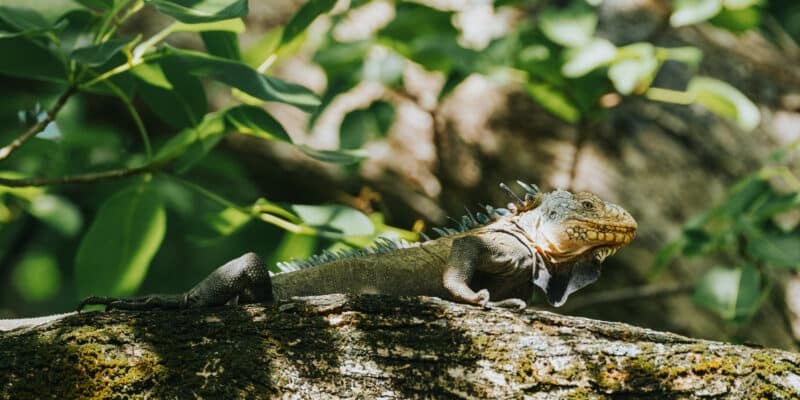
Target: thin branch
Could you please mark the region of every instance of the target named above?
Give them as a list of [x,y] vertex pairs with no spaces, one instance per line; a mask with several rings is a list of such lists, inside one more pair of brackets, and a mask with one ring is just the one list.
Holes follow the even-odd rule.
[[21,146],[27,141],[45,129],[49,123],[53,122],[57,114],[62,108],[70,97],[76,92],[76,87],[70,86],[57,100],[53,107],[48,111],[43,119],[32,126],[19,137],[4,147],[0,149],[0,161],[1,161],[9,157],[11,153]]
[[100,181],[120,179],[131,176],[153,172],[161,168],[166,162],[155,162],[139,167],[127,169],[118,169],[100,172],[51,178],[33,178],[13,179],[0,177],[0,186],[15,187],[27,187],[48,186],[68,184],[79,184],[92,183]]
[[617,303],[627,301],[653,297],[668,296],[688,293],[692,291],[694,287],[694,283],[680,283],[671,285],[650,285],[625,288],[610,290],[582,296],[573,300],[566,308],[570,310],[575,310],[591,306],[612,303]]

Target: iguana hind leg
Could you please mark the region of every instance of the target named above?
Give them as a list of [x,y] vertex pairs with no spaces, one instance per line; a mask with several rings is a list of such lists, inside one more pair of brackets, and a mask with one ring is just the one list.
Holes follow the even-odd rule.
[[105,305],[106,309],[145,310],[160,308],[165,309],[191,308],[198,307],[219,306],[231,302],[269,302],[273,301],[271,281],[267,267],[261,258],[253,253],[247,253],[240,257],[230,261],[217,269],[186,293],[180,294],[159,294],[131,297],[112,297],[92,296],[82,301],[78,306],[79,311],[87,305]]

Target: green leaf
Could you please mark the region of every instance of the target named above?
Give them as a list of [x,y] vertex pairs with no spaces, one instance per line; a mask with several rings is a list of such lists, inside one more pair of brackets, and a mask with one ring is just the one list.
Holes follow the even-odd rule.
[[242,54],[242,60],[248,65],[256,69],[269,58],[272,57],[278,48],[283,30],[279,26],[270,30],[266,33],[255,43],[249,46]]
[[78,234],[83,224],[83,218],[79,209],[71,202],[67,199],[63,197],[51,194],[43,194],[34,198],[28,206],[28,212],[61,234],[66,237],[73,237]]
[[778,214],[797,208],[800,208],[800,192],[796,192],[784,194],[778,194],[770,191],[767,199],[756,208],[753,212],[754,219],[758,220],[762,220],[774,217]]
[[695,96],[696,102],[703,105],[711,111],[721,116],[731,119],[742,129],[748,131],[755,129],[758,125],[760,121],[760,113],[757,107],[743,94],[732,86],[726,83],[712,78],[704,77],[694,77],[688,84],[687,91]]
[[319,206],[309,205],[291,205],[291,210],[295,212],[306,225],[316,228],[320,232],[321,236],[332,238],[344,238],[350,236],[359,236],[372,235],[374,232],[374,226],[368,217],[359,211],[352,208],[339,205],[323,205]]
[[724,7],[733,10],[738,10],[753,7],[751,6],[756,6],[761,4],[762,0],[722,0]]
[[674,27],[678,27],[697,23],[708,20],[719,13],[722,9],[722,4],[721,0],[675,0],[673,3],[673,12],[670,18],[670,24]]
[[53,26],[47,19],[36,11],[29,8],[4,6],[0,5],[0,20],[12,28],[14,32],[22,33],[41,32],[50,30]]
[[211,31],[207,32],[202,32],[201,37],[209,54],[220,57],[232,60],[241,60],[241,55],[239,46],[238,37],[235,33],[222,31]]
[[93,222],[78,248],[75,263],[75,276],[80,297],[91,295],[130,295],[138,288],[145,276],[150,262],[161,244],[166,228],[166,214],[161,200],[148,183],[141,183],[120,191],[105,201],[98,211]]
[[133,70],[134,75],[141,80],[138,90],[139,97],[148,107],[152,111],[164,121],[176,128],[180,129],[197,125],[208,111],[208,106],[204,87],[199,79],[186,73],[181,63],[177,60],[166,58],[155,64],[143,64]]
[[232,108],[225,112],[225,123],[232,129],[234,129],[241,133],[260,137],[271,140],[279,140],[292,144],[292,140],[281,124],[262,108],[254,106],[243,105]]
[[177,22],[170,28],[174,32],[198,32],[221,31],[236,33],[242,33],[247,29],[241,18],[232,18],[230,19],[201,23],[188,23]]
[[619,93],[628,95],[634,92],[641,93],[648,88],[653,80],[658,69],[659,63],[656,57],[655,47],[651,44],[647,43],[636,43],[618,49],[620,54],[625,54],[625,58],[614,63],[610,67],[608,71],[608,76]]
[[757,269],[749,265],[745,265],[734,269],[715,267],[708,271],[697,285],[693,297],[694,302],[715,312],[725,319],[732,320],[740,320],[748,318],[757,310],[761,297],[760,275]]
[[25,301],[34,303],[41,302],[51,299],[58,293],[61,281],[61,274],[56,257],[51,252],[37,251],[26,252],[24,256],[14,268],[11,278],[14,286],[16,290]]
[[362,147],[366,143],[371,140],[385,137],[386,134],[394,118],[394,108],[391,104],[384,101],[375,101],[367,108],[352,111],[345,116],[340,129],[340,147],[344,149],[357,149]]
[[737,9],[724,9],[709,21],[714,25],[737,33],[742,33],[751,30],[757,29],[761,24],[762,16],[762,12],[754,6],[749,8]]
[[329,12],[336,3],[336,0],[309,0],[298,10],[284,28],[280,46],[290,42],[301,33],[321,14]]
[[136,38],[135,37],[119,37],[111,39],[101,43],[84,47],[78,48],[70,53],[69,58],[82,64],[95,67],[102,65],[109,61],[113,56],[119,52]]
[[545,109],[565,121],[571,123],[577,122],[581,117],[580,109],[567,97],[565,93],[554,86],[543,82],[531,82],[526,85],[527,91],[532,98]]
[[539,18],[540,28],[547,38],[554,42],[567,47],[581,47],[589,44],[595,31],[597,24],[597,15],[592,9],[581,2],[573,2],[570,7],[561,9],[553,7],[548,8],[542,12]]
[[297,145],[298,148],[307,155],[317,160],[331,163],[344,165],[353,164],[369,158],[368,154],[361,149],[355,150],[321,150],[312,148],[306,145]]
[[306,111],[313,111],[319,104],[319,98],[312,92],[303,86],[286,82],[276,78],[263,75],[254,69],[243,63],[213,56],[198,52],[171,48],[171,52],[182,62],[184,68],[188,73],[201,77],[206,77],[236,88],[254,97],[264,101],[276,101],[294,106]]
[[226,130],[224,119],[224,112],[208,113],[203,119],[201,123],[194,127],[186,128],[164,144],[154,158],[155,162],[170,161],[168,160],[177,159],[175,167],[178,172],[184,172],[203,157],[224,137]]
[[102,10],[113,7],[114,0],[73,0],[80,4],[89,9]]
[[665,59],[684,63],[695,68],[702,60],[703,54],[701,50],[695,47],[689,46],[683,46],[685,47],[665,48],[659,48],[659,52],[663,52]]
[[183,23],[201,23],[219,21],[234,18],[245,17],[248,13],[248,5],[247,0],[145,0],[146,3],[154,6],[160,12],[170,16]]
[[617,53],[617,49],[612,43],[607,40],[599,38],[595,38],[582,47],[569,49],[565,54],[566,61],[562,68],[563,75],[572,78],[584,76],[594,69],[607,64],[615,58]]
[[756,175],[751,175],[737,182],[730,190],[724,201],[717,207],[715,211],[731,218],[736,218],[747,212],[762,196],[770,193],[769,183],[764,179]]
[[204,215],[200,220],[211,229],[216,235],[223,236],[228,236],[237,231],[252,220],[252,216],[235,207],[229,207],[217,212],[211,213]]
[[800,270],[800,236],[796,233],[768,233],[749,238],[747,249],[750,254],[777,267]]
[[0,39],[0,54],[7,55],[0,57],[0,74],[24,78],[60,83],[66,83],[67,72],[63,61],[55,54],[51,51],[33,44],[29,41],[23,38],[12,38],[8,39]]

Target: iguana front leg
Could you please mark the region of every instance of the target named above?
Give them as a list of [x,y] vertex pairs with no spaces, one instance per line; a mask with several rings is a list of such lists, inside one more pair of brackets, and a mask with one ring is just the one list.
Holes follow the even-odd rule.
[[[490,292],[485,288],[476,292],[469,286],[480,286],[482,282],[472,282],[476,271],[479,271],[494,275],[507,275],[509,279],[515,279],[514,275],[520,275],[519,268],[525,268],[525,264],[519,258],[520,246],[516,239],[504,237],[510,235],[502,234],[490,235],[472,235],[454,239],[443,275],[443,283],[445,288],[456,301],[487,307],[495,307],[517,309],[523,309],[527,307],[526,301],[518,298],[509,298],[494,302],[490,302]],[[527,257],[527,249],[522,248],[523,252],[522,257]]]
[[157,294],[134,297],[108,297],[94,296],[84,299],[78,306],[78,311],[88,305],[105,305],[106,309],[145,310],[158,308],[171,309],[219,306],[231,302],[249,303],[254,302],[273,302],[272,286],[267,266],[259,256],[253,253],[247,253],[240,257],[230,261],[217,269],[194,287],[185,293],[179,294]]

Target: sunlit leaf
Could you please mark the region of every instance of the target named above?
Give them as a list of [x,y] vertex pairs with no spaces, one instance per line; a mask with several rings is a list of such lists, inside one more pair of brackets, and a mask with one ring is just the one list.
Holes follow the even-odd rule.
[[618,49],[612,43],[607,40],[599,38],[595,38],[585,45],[579,48],[575,48],[567,50],[566,55],[566,61],[562,68],[562,73],[568,77],[580,77],[599,67],[607,64],[615,58]]
[[52,253],[41,251],[32,251],[26,253],[14,268],[11,277],[13,285],[22,298],[28,302],[40,302],[48,300],[54,297],[58,292],[61,282],[61,274],[56,257]]
[[263,75],[246,64],[236,61],[212,56],[198,52],[171,48],[171,52],[182,62],[183,66],[187,72],[196,76],[205,77],[218,81],[241,90],[250,95],[264,101],[276,101],[292,105],[306,111],[313,111],[319,104],[319,98],[312,92],[304,86],[287,82],[274,77]]
[[170,28],[174,32],[194,32],[217,31],[223,31],[236,33],[240,33],[244,32],[246,28],[244,23],[241,18],[233,18],[229,19],[221,20],[211,22],[199,23],[186,23],[178,22]]
[[69,58],[82,64],[90,66],[99,66],[104,64],[109,61],[112,57],[123,49],[123,48],[136,38],[133,37],[118,37],[96,44],[76,49],[70,53]]
[[762,18],[762,11],[755,7],[748,7],[750,8],[734,9],[724,9],[709,21],[714,25],[733,32],[741,33],[749,30],[758,29],[761,24]]
[[576,122],[580,119],[581,115],[580,109],[561,91],[553,86],[546,83],[538,82],[531,82],[526,85],[527,91],[533,99],[548,111],[565,121],[572,123]]
[[697,103],[701,104],[713,112],[721,116],[731,119],[742,129],[747,131],[755,129],[758,125],[760,121],[760,113],[758,109],[745,95],[729,84],[712,78],[704,77],[694,77],[689,83],[687,91],[695,96]]
[[673,3],[673,12],[670,18],[670,24],[674,27],[678,27],[693,24],[707,20],[718,14],[722,9],[722,4],[721,0],[675,0]]
[[696,287],[693,298],[695,302],[715,312],[725,319],[744,319],[752,315],[757,308],[761,297],[760,275],[757,269],[749,265],[735,268],[714,267],[705,274]]
[[79,209],[71,202],[67,199],[63,197],[51,194],[43,194],[34,198],[28,206],[28,212],[48,225],[66,237],[73,237],[81,230],[83,223],[83,218]]
[[370,157],[363,149],[349,150],[321,150],[312,148],[306,145],[297,145],[297,147],[307,155],[313,158],[321,161],[345,165],[354,164]]
[[567,47],[579,47],[589,44],[597,25],[597,14],[590,8],[580,2],[572,2],[570,7],[564,8],[549,7],[541,13],[539,20],[541,29],[548,38],[554,42]]
[[648,43],[636,43],[619,49],[619,53],[624,53],[628,55],[626,58],[613,63],[608,70],[608,76],[614,85],[617,91],[624,95],[628,95],[634,92],[641,93],[648,87],[654,78],[659,64],[656,58],[655,47]]
[[289,22],[285,26],[281,40],[281,45],[290,42],[301,33],[320,15],[326,13],[331,10],[336,3],[336,0],[309,0],[297,11]]
[[681,62],[693,67],[698,65],[702,60],[703,54],[701,50],[695,47],[687,46],[682,47],[664,48],[659,49],[659,51],[663,51],[666,59]]
[[763,0],[722,0],[724,7],[734,10],[742,9],[747,8],[761,4]]
[[232,234],[252,220],[252,216],[249,214],[235,207],[228,207],[220,211],[203,215],[202,222],[207,226],[216,234],[220,236],[227,236]]
[[800,236],[796,233],[768,233],[749,238],[747,249],[750,254],[777,267],[795,269],[800,269]]
[[260,137],[271,140],[277,140],[292,143],[291,138],[285,130],[283,126],[261,107],[242,105],[230,109],[225,112],[225,120],[227,125],[241,133],[247,134]]
[[349,236],[359,236],[370,235],[374,233],[374,226],[367,216],[359,211],[352,208],[339,205],[323,205],[319,206],[305,205],[292,205],[291,210],[295,212],[306,225],[317,228],[322,236],[341,238]]
[[187,170],[203,157],[224,137],[226,130],[224,119],[224,114],[219,112],[206,114],[202,122],[194,127],[186,128],[164,144],[154,158],[158,162],[176,159],[176,171],[183,172]]
[[168,15],[183,23],[201,23],[225,20],[227,19],[243,17],[248,14],[248,5],[247,0],[145,0],[146,3],[154,6],[161,13]]
[[166,214],[161,200],[149,184],[142,183],[121,190],[106,200],[98,211],[88,231],[82,240],[77,252],[75,263],[75,277],[78,284],[78,294],[82,297],[90,295],[130,295],[137,289],[145,276],[151,260],[160,246],[166,229]]

